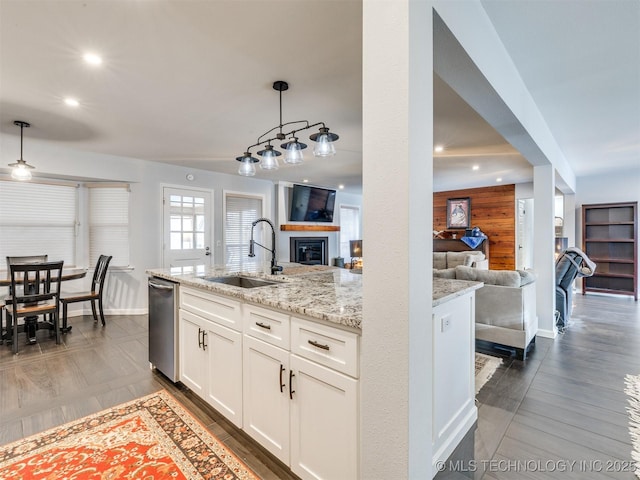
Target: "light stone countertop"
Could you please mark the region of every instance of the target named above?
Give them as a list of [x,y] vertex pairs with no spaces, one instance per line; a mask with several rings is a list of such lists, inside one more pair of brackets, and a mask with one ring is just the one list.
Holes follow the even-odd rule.
[[[347,269],[325,266],[290,266],[285,268],[281,274],[276,276],[260,273],[231,272],[222,268],[209,268],[205,274],[186,273],[180,274],[173,273],[168,269],[147,269],[146,274],[176,282],[182,285],[201,289],[288,312],[302,315],[357,329],[362,329],[362,283],[363,275],[352,273]],[[437,306],[451,299],[479,288],[484,284],[478,282],[433,278],[433,306]],[[259,278],[277,282],[276,285],[253,288],[243,288],[205,280],[201,277],[228,276],[232,275]]]

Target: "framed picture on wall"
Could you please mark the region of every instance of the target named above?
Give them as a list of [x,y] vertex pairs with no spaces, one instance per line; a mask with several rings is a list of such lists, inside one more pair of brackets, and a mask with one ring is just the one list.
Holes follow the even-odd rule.
[[447,217],[447,228],[456,229],[465,229],[470,228],[471,220],[471,202],[469,197],[464,198],[459,198],[447,199],[446,215]]

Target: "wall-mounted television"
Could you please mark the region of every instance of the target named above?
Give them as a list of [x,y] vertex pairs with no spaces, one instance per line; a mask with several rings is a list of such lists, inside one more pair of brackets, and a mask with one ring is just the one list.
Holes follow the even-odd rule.
[[311,186],[294,184],[291,192],[290,211],[289,221],[312,222],[333,222],[336,191],[334,190]]

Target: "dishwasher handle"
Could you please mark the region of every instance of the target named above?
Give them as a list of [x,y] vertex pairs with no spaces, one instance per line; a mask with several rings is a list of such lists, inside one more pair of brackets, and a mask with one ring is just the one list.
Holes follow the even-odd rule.
[[172,286],[167,286],[158,284],[151,281],[148,282],[149,287],[161,290],[172,290],[175,288]]

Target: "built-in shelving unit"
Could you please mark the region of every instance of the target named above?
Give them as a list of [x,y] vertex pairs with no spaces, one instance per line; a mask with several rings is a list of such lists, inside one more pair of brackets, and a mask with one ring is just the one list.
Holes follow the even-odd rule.
[[638,239],[637,216],[637,202],[583,205],[582,209],[583,239],[583,249],[588,256],[597,265],[595,274],[591,277],[584,278],[583,293],[591,291],[616,294],[633,295],[636,301],[638,297]]

